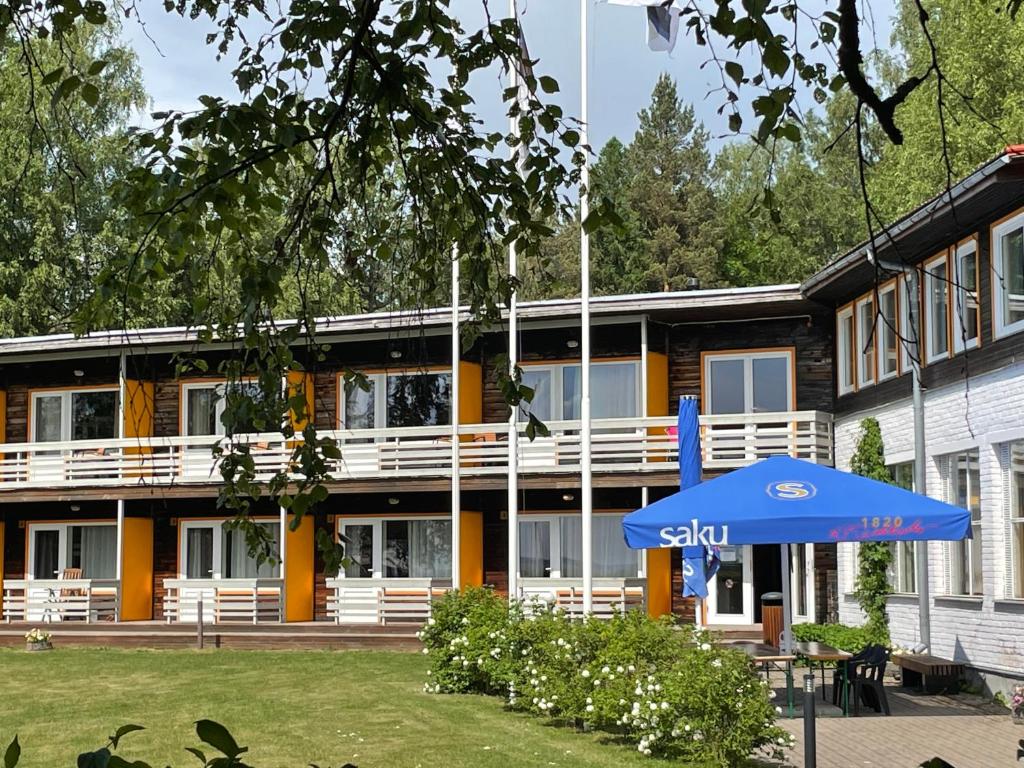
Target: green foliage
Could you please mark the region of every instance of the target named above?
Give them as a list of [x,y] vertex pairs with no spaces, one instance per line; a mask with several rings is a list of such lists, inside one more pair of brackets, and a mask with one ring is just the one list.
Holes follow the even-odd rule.
[[523,605],[511,605],[487,589],[470,589],[449,594],[436,604],[433,618],[420,634],[432,664],[424,690],[435,693],[481,693],[506,696],[510,707],[561,722],[581,724],[622,734],[644,754],[684,760],[693,765],[738,766],[759,750],[778,756],[791,737],[773,723],[776,713],[767,684],[759,679],[746,654],[713,645],[705,632],[684,630],[667,620],[652,620],[640,611],[606,620],[573,620],[562,612],[534,603],[525,616]]
[[872,635],[866,626],[849,626],[841,624],[821,624],[805,623],[793,625],[792,629],[794,639],[799,642],[820,642],[851,653],[858,652],[868,645],[879,642],[879,638]]
[[[867,618],[865,628],[869,635],[878,639],[882,644],[889,645],[888,617],[886,611],[888,595],[892,592],[888,574],[893,558],[893,551],[887,542],[861,542],[858,546],[858,570],[854,593],[862,610]],[[885,463],[883,442],[878,421],[872,417],[861,421],[862,432],[851,461],[851,471],[856,474],[887,483],[892,483],[892,475]],[[877,514],[878,510],[872,510],[871,515]]]

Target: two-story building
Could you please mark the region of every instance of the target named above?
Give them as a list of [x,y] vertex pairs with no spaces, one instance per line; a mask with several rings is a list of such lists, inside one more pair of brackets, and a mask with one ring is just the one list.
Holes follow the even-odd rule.
[[[835,313],[835,458],[837,467],[848,470],[864,418],[873,417],[880,423],[887,460],[896,479],[910,488],[914,475],[913,360],[919,358],[924,392],[926,493],[969,509],[973,520],[971,541],[928,544],[931,644],[933,653],[963,661],[995,687],[1024,675],[1024,361],[1024,147],[1010,147],[1003,154],[857,248],[834,261],[803,284],[804,295]],[[894,642],[910,648],[920,642],[914,546],[894,545],[893,589],[888,608]],[[857,565],[855,545],[841,544],[838,553],[841,621],[858,623],[862,617],[852,595]]]
[[[453,361],[450,310],[328,318],[319,324],[321,340],[331,345],[324,361],[308,362],[280,385],[304,394],[318,431],[337,440],[342,455],[331,467],[330,495],[292,531],[288,514],[264,498],[253,509],[279,554],[278,562],[260,564],[251,558],[242,532],[223,526],[227,513],[216,505],[220,477],[211,448],[224,434],[225,381],[212,374],[178,376],[174,355],[199,349],[211,372],[232,351],[228,343],[197,346],[193,331],[174,328],[0,341],[0,546],[4,619],[11,621],[194,622],[201,608],[206,621],[384,623],[423,618],[431,599],[453,584],[488,584],[505,591],[514,567],[520,593],[578,608],[581,582],[580,450],[580,303],[569,300],[520,304],[518,344],[524,379],[536,392],[529,409],[550,427],[550,435],[519,439],[517,483],[518,563],[508,563],[508,411],[498,387],[498,367],[506,364],[507,332],[493,327]],[[679,487],[674,416],[680,395],[700,398],[704,470],[709,476],[779,452],[831,464],[832,317],[792,285],[594,299],[592,372],[595,602],[600,611],[642,606],[653,614],[693,612],[682,598],[678,552],[627,550],[621,532],[622,515]],[[780,588],[783,576],[775,548],[726,547],[705,616],[709,624],[753,624],[759,621],[759,594]],[[826,610],[835,548],[794,547],[792,575],[797,621],[821,618]],[[278,433],[239,435],[266,476],[287,466],[292,446]],[[327,573],[314,545],[318,529],[345,540],[351,564],[340,573]],[[366,374],[366,388],[345,378],[352,370]]]

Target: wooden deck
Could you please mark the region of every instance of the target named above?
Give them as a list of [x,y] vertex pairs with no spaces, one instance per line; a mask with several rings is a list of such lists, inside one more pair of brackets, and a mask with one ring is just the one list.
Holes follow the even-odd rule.
[[[339,625],[326,622],[263,624],[228,623],[204,625],[204,648],[259,649],[392,650],[417,652],[423,647],[416,636],[417,626]],[[25,632],[37,627],[52,634],[54,646],[79,646],[137,648],[197,648],[197,629],[195,624],[154,622],[101,623],[67,622],[44,624],[33,622],[0,623],[0,646],[18,647],[23,645]]]

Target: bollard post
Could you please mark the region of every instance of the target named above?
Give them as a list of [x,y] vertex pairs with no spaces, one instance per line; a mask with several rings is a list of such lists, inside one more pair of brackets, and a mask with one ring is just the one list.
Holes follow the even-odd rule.
[[813,671],[804,676],[804,701],[803,708],[804,730],[804,768],[816,768],[816,758],[815,685]]
[[203,601],[201,597],[197,601],[197,648],[201,651],[204,647],[204,626]]

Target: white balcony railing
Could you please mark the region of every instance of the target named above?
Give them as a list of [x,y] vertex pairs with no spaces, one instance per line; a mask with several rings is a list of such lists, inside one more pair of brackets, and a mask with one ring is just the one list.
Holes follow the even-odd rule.
[[[613,615],[631,610],[646,610],[646,578],[620,578],[598,577],[593,580],[592,604],[594,616],[607,619]],[[530,606],[539,603],[558,608],[571,615],[583,615],[583,599],[582,578],[520,578],[520,597],[524,600],[526,611],[530,611]]]
[[231,578],[227,579],[164,579],[163,615],[168,623],[178,622],[195,623],[198,618],[201,603],[203,621],[209,623],[243,622],[254,624],[283,621],[283,580],[279,578]]
[[349,578],[329,578],[325,583],[328,589],[327,606],[328,616],[339,625],[352,623],[385,625],[404,624],[422,624],[430,617],[433,603],[451,589],[451,580],[427,578]]
[[[212,449],[221,438],[214,436],[116,439],[0,445],[0,491],[24,488],[191,484],[217,482],[220,477]],[[832,418],[827,412],[793,412],[705,416],[700,419],[704,468],[729,470],[768,456],[783,454],[827,464],[832,464]],[[333,480],[447,477],[452,473],[451,426],[325,431],[319,435],[337,440],[342,458],[330,461]],[[673,417],[594,419],[592,441],[594,474],[673,471],[679,455]],[[580,423],[576,421],[549,422],[550,436],[519,440],[519,467],[526,474],[566,474],[580,471]],[[467,477],[506,474],[508,427],[506,423],[460,425],[460,475]],[[236,437],[251,452],[259,479],[268,479],[281,470],[290,470],[293,443],[274,433]]]
[[4,579],[3,584],[2,612],[5,621],[17,621],[56,622],[76,620],[88,623],[116,619],[119,595],[119,581],[110,579]]

